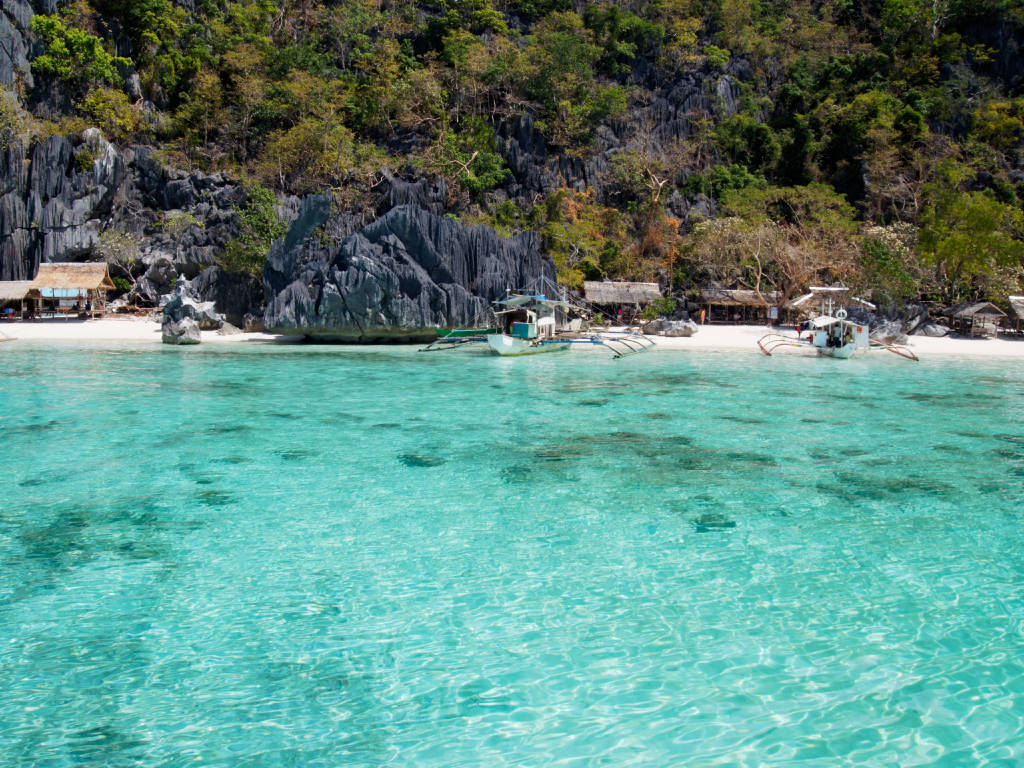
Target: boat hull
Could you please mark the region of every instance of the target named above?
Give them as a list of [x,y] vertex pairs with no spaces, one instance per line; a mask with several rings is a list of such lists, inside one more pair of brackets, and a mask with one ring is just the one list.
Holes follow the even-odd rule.
[[555,352],[568,350],[571,344],[554,342],[554,343],[523,339],[503,334],[492,334],[487,336],[487,341],[492,351],[501,356],[516,356]]
[[852,342],[839,347],[831,347],[819,348],[819,354],[828,356],[839,359],[847,359],[851,357],[857,349],[857,345]]

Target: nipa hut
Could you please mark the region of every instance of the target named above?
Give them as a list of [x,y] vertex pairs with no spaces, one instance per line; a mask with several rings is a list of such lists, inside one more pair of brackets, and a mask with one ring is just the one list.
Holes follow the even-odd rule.
[[1007,322],[1004,327],[1019,335],[1024,334],[1024,296],[1009,296],[1011,314]]
[[990,302],[976,302],[957,305],[947,310],[946,314],[951,319],[953,331],[972,337],[993,337],[997,335],[999,321],[1007,316],[1004,312]]
[[32,290],[38,291],[42,304],[42,312],[51,311],[55,313],[96,315],[102,314],[105,308],[107,291],[114,290],[115,286],[109,276],[106,263],[63,263],[41,264],[38,273],[30,285]]
[[780,308],[781,295],[778,291],[757,291],[745,289],[725,289],[714,287],[701,288],[696,298],[696,303],[700,305],[706,322],[754,323],[758,324],[770,321],[785,321],[796,312],[792,303],[788,302]]
[[663,298],[658,283],[595,281],[585,281],[583,285],[585,299],[591,304],[601,308],[611,316],[619,318],[626,322],[631,322],[642,307],[654,300]]
[[0,318],[7,319],[18,319],[23,318],[27,302],[31,308],[33,301],[33,296],[39,295],[31,291],[31,281],[0,281]]

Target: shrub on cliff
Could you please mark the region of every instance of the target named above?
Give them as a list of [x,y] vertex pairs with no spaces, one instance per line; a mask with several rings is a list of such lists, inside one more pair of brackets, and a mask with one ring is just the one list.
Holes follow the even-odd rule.
[[92,90],[86,97],[82,106],[83,110],[96,127],[100,129],[107,138],[113,141],[126,142],[135,136],[142,128],[142,120],[137,109],[123,92],[112,88],[98,88]]
[[283,236],[287,228],[286,224],[280,220],[274,208],[276,201],[273,193],[267,188],[257,184],[246,188],[247,200],[244,208],[238,211],[239,236],[228,243],[218,262],[221,267],[230,272],[245,272],[255,275],[261,275],[271,243],[276,239]]
[[32,18],[31,29],[40,38],[46,50],[32,62],[32,69],[37,74],[54,78],[81,91],[89,86],[98,84],[119,85],[123,82],[118,72],[118,66],[131,67],[132,63],[130,59],[114,56],[107,51],[101,39],[78,28],[66,26],[58,16],[39,15]]

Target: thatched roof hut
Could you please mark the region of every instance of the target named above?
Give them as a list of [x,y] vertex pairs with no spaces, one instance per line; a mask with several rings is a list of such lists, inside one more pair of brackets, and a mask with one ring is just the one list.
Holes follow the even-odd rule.
[[744,289],[725,289],[714,287],[700,288],[698,299],[699,303],[723,306],[757,306],[762,307],[777,306],[780,298],[779,291],[759,291]]
[[101,313],[105,305],[107,291],[117,289],[109,276],[106,263],[100,262],[94,263],[53,263],[41,264],[35,278],[30,284],[30,289],[41,297],[42,310],[50,309],[58,312]]
[[0,281],[0,303],[13,302],[20,302],[26,298],[31,287],[31,281]]
[[610,305],[621,304],[645,304],[662,297],[661,291],[657,283],[598,281],[585,281],[583,285],[586,300],[594,304]]
[[948,308],[945,313],[953,322],[953,330],[970,336],[996,336],[999,320],[1006,317],[1006,313],[990,302],[968,302]]
[[1009,296],[1010,311],[1010,315],[1004,325],[1004,331],[1014,333],[1018,335],[1024,335],[1024,296]]
[[40,264],[39,270],[35,278],[31,283],[31,287],[43,291],[76,291],[80,293],[114,290],[115,286],[109,276],[106,262],[96,263],[52,263]]
[[783,320],[782,315],[792,315],[796,313],[796,306],[791,300],[780,306],[783,297],[780,292],[772,290],[759,291],[747,289],[726,289],[715,286],[705,286],[700,289],[695,300],[697,304],[702,305],[701,316],[702,321],[714,322],[757,323]]
[[31,281],[0,281],[0,315],[5,319],[22,318],[28,301],[29,307],[33,306],[33,300],[39,298],[39,293],[31,288]]

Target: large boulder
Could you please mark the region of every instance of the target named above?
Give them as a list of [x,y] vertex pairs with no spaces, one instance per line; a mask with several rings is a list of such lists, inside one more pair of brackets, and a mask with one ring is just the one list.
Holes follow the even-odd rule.
[[178,321],[164,322],[162,326],[162,342],[166,344],[179,345],[190,345],[199,344],[201,340],[201,332],[198,322],[190,318],[184,318]]
[[272,245],[263,277],[267,301],[264,323],[269,331],[346,342],[416,341],[435,337],[437,328],[469,326],[485,320],[491,302],[503,296],[508,289],[527,288],[541,278],[554,279],[554,263],[540,254],[537,236],[530,232],[505,240],[488,227],[466,227],[453,219],[437,216],[411,204],[399,206],[354,234],[340,238],[348,222],[333,214],[329,196],[313,196],[304,201],[298,217],[284,238]]
[[178,283],[164,305],[162,311],[162,335],[165,343],[199,343],[199,330],[214,330],[220,328],[223,323],[224,318],[215,311],[214,302],[204,302],[197,299],[190,283],[182,279]]
[[667,337],[689,337],[698,332],[699,326],[691,320],[671,320],[663,317],[655,320],[644,326],[644,333],[659,335]]
[[951,330],[948,326],[937,323],[930,322],[922,324],[915,329],[914,335],[929,337],[944,337],[950,334]]

